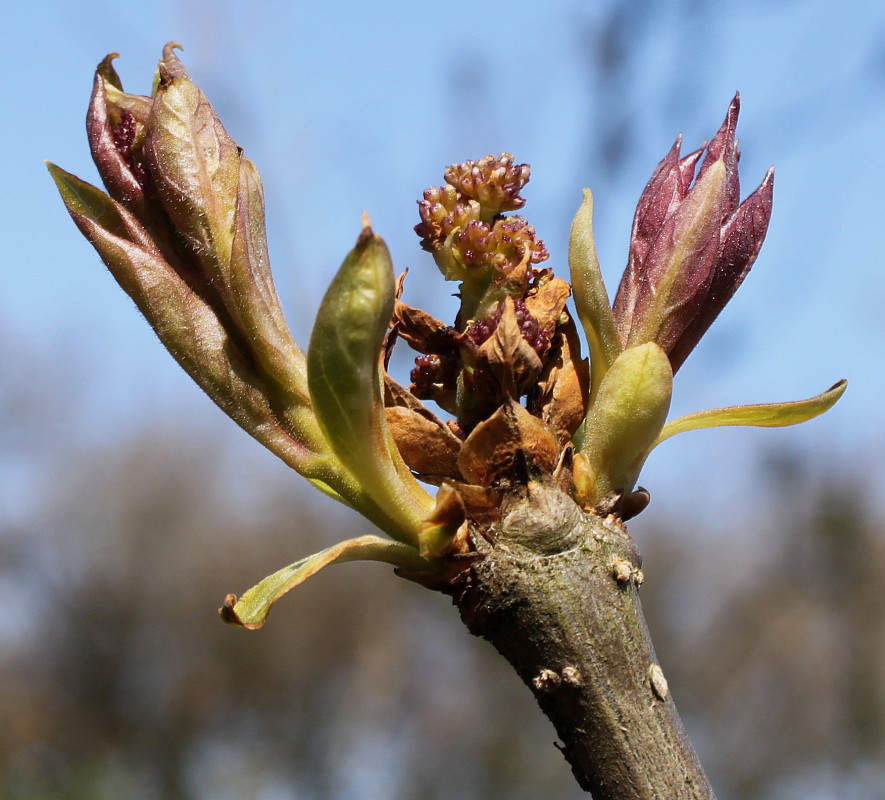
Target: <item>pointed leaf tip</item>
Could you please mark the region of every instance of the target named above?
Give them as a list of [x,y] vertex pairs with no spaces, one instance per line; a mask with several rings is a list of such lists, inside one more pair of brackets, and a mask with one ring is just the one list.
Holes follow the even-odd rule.
[[354,248],[347,256],[324,297],[317,315],[308,350],[308,383],[314,410],[327,440],[341,463],[356,477],[365,498],[371,498],[371,505],[355,506],[392,537],[405,541],[416,541],[422,521],[433,507],[433,499],[422,489],[403,462],[388,432],[382,394],[381,357],[387,330],[394,308],[395,282],[389,253],[382,239],[364,228]]
[[582,201],[572,223],[570,231],[568,259],[575,306],[586,336],[590,352],[591,374],[590,397],[595,398],[605,373],[622,350],[616,330],[614,317],[602,276],[595,246],[592,223],[593,207],[593,197],[589,189],[584,189]]
[[122,85],[119,77],[113,66],[113,61],[120,57],[120,53],[113,52],[106,55],[96,67],[96,73],[117,89],[122,91]]
[[667,439],[680,433],[706,428],[732,426],[775,427],[786,427],[810,420],[829,410],[839,399],[847,387],[847,381],[843,379],[819,395],[804,400],[776,403],[735,406],[697,412],[680,417],[667,423],[652,447],[655,447]]
[[225,622],[251,630],[260,629],[264,624],[273,604],[291,590],[327,566],[359,560],[378,561],[409,570],[424,571],[428,569],[429,563],[420,556],[416,548],[372,535],[366,535],[341,542],[285,567],[269,576],[248,591],[239,599],[233,594],[227,594],[219,613]]

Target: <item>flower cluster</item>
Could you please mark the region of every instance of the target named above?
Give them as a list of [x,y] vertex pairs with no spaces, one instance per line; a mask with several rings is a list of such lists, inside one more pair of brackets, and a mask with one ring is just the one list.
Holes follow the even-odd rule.
[[421,221],[415,228],[424,249],[431,253],[446,279],[485,284],[497,277],[505,276],[517,269],[524,260],[536,265],[550,257],[542,241],[536,237],[535,229],[519,216],[506,217],[503,212],[521,209],[526,203],[520,193],[530,178],[529,165],[514,164],[512,155],[504,153],[497,157],[489,155],[477,161],[469,161],[448,167],[445,172],[446,185],[427,189],[418,204]]
[[415,226],[415,231],[421,238],[421,247],[431,253],[440,248],[448,237],[471,222],[480,220],[480,204],[466,197],[450,184],[439,187],[431,187],[424,191],[422,200],[418,201],[420,215],[422,222]]
[[512,155],[503,153],[497,157],[489,155],[477,161],[468,161],[450,166],[445,170],[444,179],[450,185],[458,189],[461,194],[480,203],[481,209],[481,217],[486,220],[505,211],[520,210],[525,204],[525,199],[521,197],[520,193],[530,179],[530,167],[526,164],[514,164]]
[[[421,222],[416,228],[423,248],[429,251],[448,279],[460,280],[461,308],[454,325],[450,327],[399,301],[395,308],[395,332],[419,353],[411,374],[411,393],[420,399],[433,400],[456,418],[458,430],[468,434],[508,401],[520,401],[524,396],[529,407],[535,407],[537,380],[549,363],[562,355],[563,332],[573,324],[564,307],[570,292],[567,282],[553,276],[551,270],[534,267],[550,257],[534,228],[522,217],[502,213],[524,207],[525,199],[519,194],[529,179],[529,166],[514,163],[512,155],[506,153],[450,166],[445,172],[446,185],[426,190],[418,203]],[[568,370],[583,371],[583,366],[577,357]],[[450,474],[452,479],[462,479],[461,474]],[[581,379],[573,382],[580,392]],[[574,404],[584,404],[578,396]]]

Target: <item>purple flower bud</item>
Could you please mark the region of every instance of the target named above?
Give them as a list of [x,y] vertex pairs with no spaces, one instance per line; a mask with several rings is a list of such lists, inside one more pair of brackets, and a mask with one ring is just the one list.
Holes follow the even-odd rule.
[[479,202],[482,209],[481,218],[488,223],[497,215],[504,211],[518,210],[524,207],[526,200],[519,195],[530,179],[530,167],[526,164],[514,164],[513,157],[510,153],[503,153],[498,156],[488,155],[478,161],[469,161],[449,166],[444,174],[446,182],[457,189],[465,196]]
[[[744,279],[758,253],[766,233],[771,211],[773,170],[769,170],[761,185],[741,204],[735,131],[739,109],[739,95],[734,96],[723,124],[708,146],[680,158],[681,136],[655,170],[640,199],[634,219],[628,262],[612,308],[621,346],[630,347],[654,340],[668,353],[674,371],[678,369]],[[703,152],[704,156],[695,176],[695,167]]]

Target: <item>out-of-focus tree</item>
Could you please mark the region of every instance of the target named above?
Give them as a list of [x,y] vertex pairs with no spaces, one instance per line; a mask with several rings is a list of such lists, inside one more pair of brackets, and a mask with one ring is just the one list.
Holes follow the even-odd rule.
[[[885,782],[885,672],[881,667],[885,646],[885,521],[874,512],[860,468],[846,468],[838,481],[814,471],[806,454],[776,455],[762,468],[769,491],[761,490],[751,515],[766,533],[748,540],[745,523],[733,518],[710,542],[690,534],[672,548],[663,536],[649,535],[645,551],[662,583],[646,587],[651,628],[660,631],[662,662],[668,665],[674,682],[688,691],[683,705],[694,726],[698,747],[726,797],[755,799],[792,797],[837,798],[881,798]],[[694,607],[706,609],[687,627],[677,605],[685,606],[690,591]],[[740,577],[727,574],[735,567]]]

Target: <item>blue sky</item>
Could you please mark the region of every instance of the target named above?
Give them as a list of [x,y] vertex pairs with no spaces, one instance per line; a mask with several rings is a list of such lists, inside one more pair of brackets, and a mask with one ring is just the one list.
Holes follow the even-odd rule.
[[[882,343],[885,335],[881,194],[885,179],[885,9],[867,0],[717,3],[715,16],[696,1],[647,2],[621,47],[632,48],[625,73],[608,83],[599,68],[600,44],[589,34],[615,3],[556,0],[483,5],[455,0],[434,6],[403,2],[233,2],[229,0],[35,2],[18,5],[0,33],[4,103],[3,282],[0,305],[4,381],[57,391],[59,375],[86,403],[72,420],[60,413],[85,438],[110,436],[145,416],[192,415],[232,437],[243,436],[209,404],[169,358],[68,220],[40,160],[46,157],[89,180],[96,180],[82,129],[94,65],[109,51],[121,52],[117,67],[128,90],[147,93],[162,43],[173,38],[184,45],[183,59],[264,177],[270,241],[277,284],[296,337],[304,345],[323,291],[357,232],[362,208],[389,243],[398,268],[411,267],[407,299],[451,315],[450,292],[411,234],[421,189],[439,182],[445,164],[507,150],[534,168],[525,213],[549,246],[553,268],[565,275],[565,237],[583,185],[595,190],[599,247],[611,292],[625,262],[633,206],[650,172],[680,130],[692,148],[716,131],[734,90],[742,91],[741,138],[744,195],[753,189],[771,163],[776,164],[775,207],[768,240],[750,278],[677,378],[674,413],[736,403],[796,399],[817,393],[844,376],[850,389],[833,413],[792,430],[703,432],[669,442],[650,461],[641,481],[656,495],[684,500],[700,490],[720,504],[738,502],[761,452],[806,451],[821,473],[831,464],[866,466],[883,485]],[[595,132],[609,129],[620,114],[633,121],[623,160],[602,161]]]

